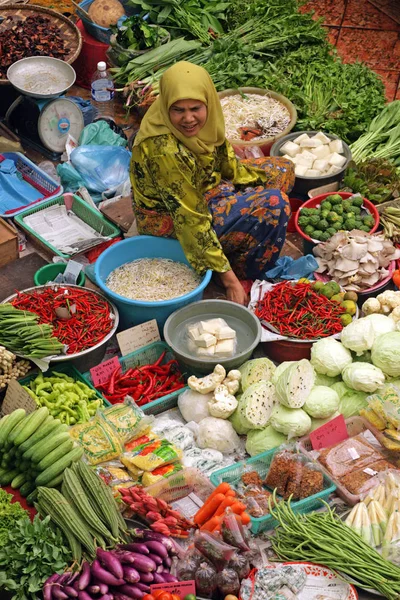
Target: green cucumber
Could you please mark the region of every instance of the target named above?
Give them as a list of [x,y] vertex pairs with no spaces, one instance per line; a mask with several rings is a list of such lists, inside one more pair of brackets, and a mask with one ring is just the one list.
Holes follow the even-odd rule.
[[14,489],[19,489],[25,482],[26,484],[26,477],[25,473],[21,473],[14,477],[11,483],[11,487]]
[[0,446],[4,446],[5,443],[8,439],[9,434],[18,423],[25,417],[26,413],[25,409],[18,409],[7,415],[6,421],[0,429]]
[[77,446],[66,455],[61,458],[49,467],[46,470],[39,474],[34,483],[38,486],[46,486],[47,483],[50,482],[64,471],[71,463],[77,461],[82,457],[83,453],[83,449],[81,446]]
[[36,489],[34,483],[31,481],[27,481],[20,487],[19,492],[22,497],[26,497],[30,494]]
[[40,471],[44,471],[58,460],[67,454],[72,450],[74,443],[72,437],[68,440],[67,440],[44,457],[39,463],[37,467]]
[[39,441],[44,438],[60,425],[61,425],[61,421],[55,419],[51,416],[48,416],[44,422],[31,437],[30,437],[18,447],[18,451],[21,455],[27,450]]
[[13,480],[19,473],[19,471],[15,469],[14,470],[10,470],[8,471],[0,477],[0,485],[4,487],[9,485]]
[[23,429],[28,422],[32,419],[32,414],[34,413],[30,413],[23,417],[13,429],[8,436],[8,440],[7,441],[14,446],[14,440]]
[[29,506],[33,506],[33,505],[37,498],[38,492],[36,488],[26,497],[26,501]]
[[68,432],[62,432],[40,441],[39,444],[31,458],[32,462],[36,465],[49,453],[63,443],[71,438]]
[[49,411],[47,407],[41,407],[32,413],[22,429],[18,434],[14,440],[15,447],[20,445],[31,437],[44,422],[49,415]]
[[65,425],[66,429],[64,429],[64,425],[60,425],[54,429],[45,437],[36,442],[33,446],[31,446],[23,453],[22,458],[24,460],[28,460],[26,459],[32,460],[32,458],[43,446],[43,444],[48,444],[53,438],[61,433],[66,433],[68,430],[68,426]]

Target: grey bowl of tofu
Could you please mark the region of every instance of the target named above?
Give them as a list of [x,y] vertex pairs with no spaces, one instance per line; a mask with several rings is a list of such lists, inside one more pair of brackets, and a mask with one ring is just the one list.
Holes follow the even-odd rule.
[[249,359],[261,338],[261,326],[257,317],[246,307],[224,300],[203,300],[186,306],[173,313],[167,320],[164,327],[164,337],[166,342],[172,349],[182,368],[194,374],[209,374],[217,364],[222,364],[227,371],[237,368]]
[[272,146],[270,154],[273,157],[284,157],[294,162],[296,178],[292,193],[306,196],[310,190],[336,182],[340,182],[343,178],[346,168],[352,158],[351,150],[348,145],[335,135],[316,131],[303,131],[288,134],[279,140]]

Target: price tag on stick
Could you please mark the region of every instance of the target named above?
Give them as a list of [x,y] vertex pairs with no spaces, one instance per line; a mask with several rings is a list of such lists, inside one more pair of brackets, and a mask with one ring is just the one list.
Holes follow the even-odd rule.
[[117,357],[114,357],[110,359],[101,363],[95,367],[91,368],[90,372],[94,387],[96,387],[108,381],[113,373],[119,365],[119,361]]
[[309,435],[313,450],[318,450],[335,445],[344,440],[349,438],[345,421],[343,415],[341,414],[336,417],[312,432]]

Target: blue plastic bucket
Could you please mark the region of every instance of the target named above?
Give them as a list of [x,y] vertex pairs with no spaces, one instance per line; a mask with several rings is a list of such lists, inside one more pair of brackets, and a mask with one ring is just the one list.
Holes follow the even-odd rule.
[[202,279],[200,284],[196,289],[189,293],[174,299],[157,302],[151,302],[131,300],[113,292],[106,285],[106,280],[109,274],[117,268],[129,262],[143,258],[167,258],[190,266],[181,246],[177,240],[167,238],[148,236],[138,236],[121,241],[111,246],[99,256],[95,264],[95,276],[97,284],[108,298],[113,301],[118,308],[121,328],[125,329],[151,320],[156,319],[161,333],[168,317],[178,309],[191,303],[202,300],[204,291],[211,279],[212,271],[208,270]]

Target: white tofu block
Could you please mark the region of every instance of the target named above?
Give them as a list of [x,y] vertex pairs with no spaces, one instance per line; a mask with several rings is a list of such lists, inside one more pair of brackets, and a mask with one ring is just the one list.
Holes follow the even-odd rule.
[[207,348],[198,347],[197,350],[197,356],[202,357],[200,356],[206,357],[210,357],[214,356],[216,346],[214,345]]
[[320,140],[314,137],[306,140],[302,140],[300,143],[300,147],[315,148],[320,146],[324,143]]
[[299,146],[291,141],[287,141],[280,149],[280,151],[285,154],[287,154],[291,156],[294,156],[299,153],[300,149]]
[[318,159],[316,160],[315,160],[312,168],[315,169],[316,169],[322,172],[327,170],[329,168],[329,164],[327,160],[325,159]]
[[312,152],[305,148],[303,148],[300,154],[301,156],[315,160],[315,156],[314,156],[313,152]]
[[223,340],[219,341],[215,347],[215,355],[216,357],[221,356],[233,355],[235,346],[235,341],[232,339],[226,339],[228,340]]
[[216,334],[217,341],[218,340],[235,339],[236,337],[236,331],[227,325],[226,327],[221,328]]
[[203,334],[208,333],[213,335],[222,327],[228,326],[224,319],[220,318],[216,318],[214,319],[210,319],[206,321],[200,321],[199,328],[200,334]]
[[200,334],[199,329],[197,325],[193,324],[194,325],[189,325],[187,328],[188,336],[190,340],[194,341],[198,338]]
[[313,153],[316,159],[320,159],[327,158],[331,153],[329,149],[329,145],[323,145],[321,146],[316,147],[318,148],[313,149]]
[[346,157],[335,152],[330,156],[328,160],[329,164],[334,166],[341,167],[346,163]]
[[298,176],[303,176],[305,175],[307,170],[308,170],[308,167],[304,165],[296,165],[295,168],[295,175]]
[[331,140],[326,135],[321,132],[318,132],[314,137],[313,139],[318,139],[324,144],[329,144]]
[[331,154],[332,153],[343,153],[343,145],[341,140],[337,139],[338,140],[334,140],[330,141],[329,146]]
[[203,347],[207,348],[216,344],[217,340],[215,336],[208,333],[204,333],[199,336],[195,341],[196,345],[199,347]]
[[293,163],[294,161],[294,157],[292,157],[287,154],[286,154],[281,157],[292,161]]
[[308,135],[309,134],[301,134],[301,135],[294,139],[293,142],[297,144],[300,144],[300,142],[306,139],[310,139]]
[[311,154],[311,157],[309,157],[304,154],[300,154],[296,156],[295,164],[298,166],[300,165],[305,166],[308,168],[312,168],[315,159]]
[[338,173],[341,169],[341,168],[334,165],[332,165],[327,172],[328,175],[334,174]]
[[321,176],[321,172],[319,170],[315,169],[308,169],[305,174],[306,177],[317,177]]

